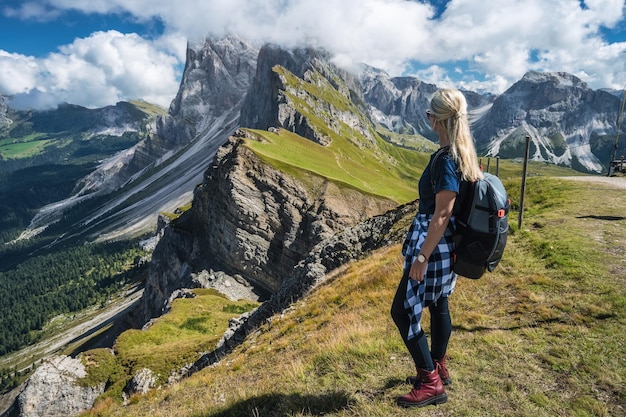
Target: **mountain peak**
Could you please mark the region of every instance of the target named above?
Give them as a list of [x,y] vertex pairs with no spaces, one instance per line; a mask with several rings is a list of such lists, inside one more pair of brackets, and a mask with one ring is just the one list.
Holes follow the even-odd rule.
[[567,88],[572,87],[587,89],[591,89],[584,81],[572,74],[564,72],[545,72],[529,71],[522,77],[521,82],[533,83],[540,84],[547,83],[557,87]]
[[473,131],[477,140],[479,151],[485,151],[490,155],[508,158],[521,156],[524,139],[527,135],[531,137],[530,159],[548,161],[556,164],[570,166],[580,171],[602,172],[606,149],[596,145],[604,142],[615,133],[619,99],[602,91],[595,91],[579,78],[571,74],[560,72],[549,72],[543,73],[531,71],[496,99],[489,112],[474,125]]

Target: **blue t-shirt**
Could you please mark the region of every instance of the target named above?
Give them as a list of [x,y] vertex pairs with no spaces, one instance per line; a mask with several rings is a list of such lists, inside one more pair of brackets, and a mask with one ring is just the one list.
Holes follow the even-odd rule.
[[435,196],[439,191],[446,190],[453,191],[458,194],[460,185],[460,175],[457,171],[457,167],[452,157],[447,152],[443,152],[437,159],[434,171],[435,175],[435,179],[434,192],[431,177],[431,165],[436,152],[431,155],[430,160],[420,178],[418,186],[419,196],[419,213],[428,214],[434,214],[435,208]]

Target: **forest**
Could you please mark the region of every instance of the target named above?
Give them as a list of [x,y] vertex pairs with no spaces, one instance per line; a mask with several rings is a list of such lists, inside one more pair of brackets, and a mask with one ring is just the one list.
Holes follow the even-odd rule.
[[0,306],[0,356],[19,349],[31,343],[36,342],[48,320],[57,315],[79,311],[89,306],[101,303],[125,285],[140,280],[142,269],[140,260],[145,254],[136,242],[115,242],[113,243],[87,244],[80,243],[57,250],[33,256],[8,270],[0,271],[0,299],[4,300]]

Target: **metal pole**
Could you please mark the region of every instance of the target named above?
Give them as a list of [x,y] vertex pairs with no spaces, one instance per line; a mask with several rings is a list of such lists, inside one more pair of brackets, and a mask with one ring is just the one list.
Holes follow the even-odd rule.
[[499,170],[500,158],[498,155],[496,158],[496,170],[495,175],[498,176],[499,176]]
[[522,225],[523,216],[524,208],[524,201],[526,185],[527,169],[528,161],[529,157],[530,137],[529,135],[526,135],[525,148],[525,153],[523,169],[522,178],[522,182],[520,196],[520,207],[518,219],[518,228],[521,229]]

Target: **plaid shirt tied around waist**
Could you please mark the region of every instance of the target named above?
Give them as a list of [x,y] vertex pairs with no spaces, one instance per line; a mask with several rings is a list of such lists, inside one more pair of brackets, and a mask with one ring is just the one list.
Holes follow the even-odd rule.
[[[409,340],[421,333],[421,321],[422,311],[437,301],[441,297],[447,297],[453,292],[456,282],[457,274],[452,271],[454,245],[451,228],[447,227],[442,238],[428,260],[428,264],[424,280],[419,282],[408,278],[406,297],[404,304],[410,318],[410,327],[408,335]],[[408,232],[402,248],[402,253],[405,258],[403,274],[408,274],[411,265],[416,260],[426,236],[428,228],[432,215],[417,213]]]

